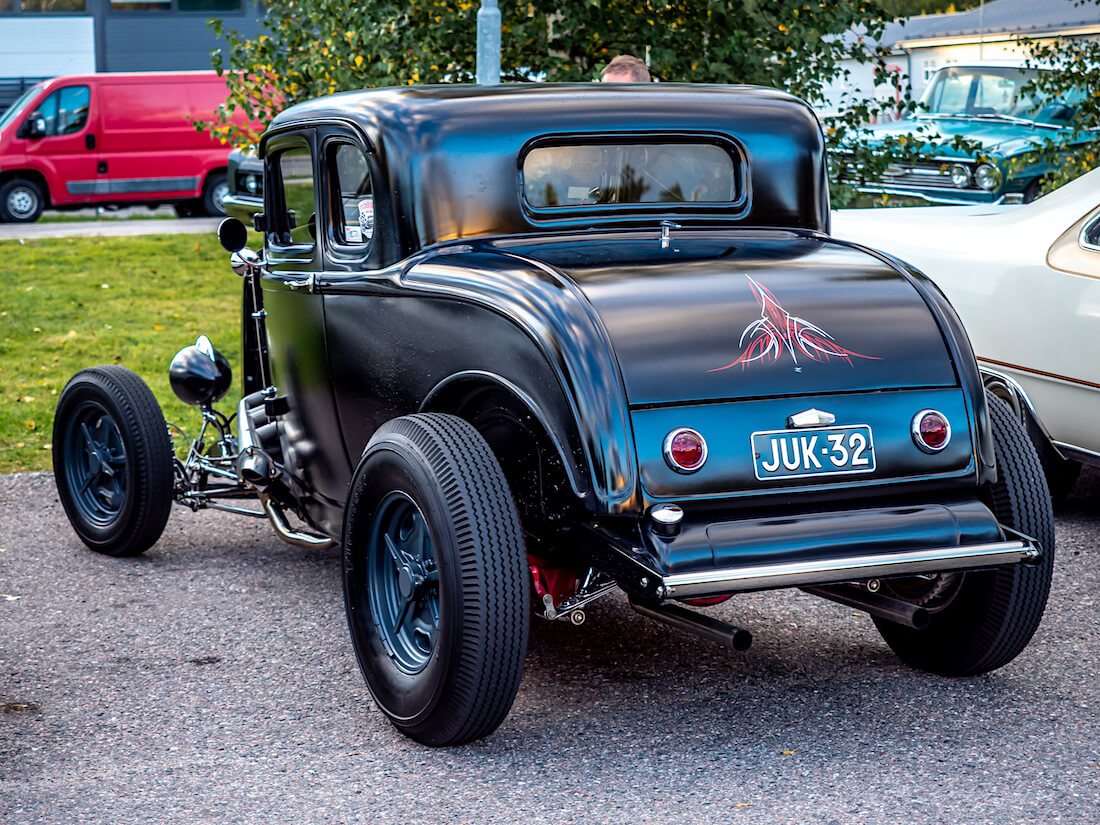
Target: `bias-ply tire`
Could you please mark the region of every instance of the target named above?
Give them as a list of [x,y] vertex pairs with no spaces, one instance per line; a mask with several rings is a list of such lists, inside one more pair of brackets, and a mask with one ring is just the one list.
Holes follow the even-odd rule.
[[1000,399],[989,396],[989,408],[992,421],[998,477],[991,490],[990,502],[995,515],[1002,524],[1038,540],[1043,555],[1037,564],[1016,564],[989,571],[965,573],[960,586],[945,608],[932,613],[928,627],[917,630],[877,618],[874,623],[889,646],[909,666],[946,676],[973,676],[994,670],[1010,662],[1025,648],[1038,627],[1045,608],[1051,582],[1054,557],[1054,528],[1049,491],[1035,448],[1017,419]]
[[348,623],[358,662],[373,698],[395,726],[412,739],[430,746],[458,745],[485,737],[505,719],[518,691],[527,646],[529,589],[524,542],[516,507],[500,466],[483,437],[467,421],[448,415],[422,414],[399,417],[383,425],[370,440],[352,480],[343,529],[343,580]]
[[167,522],[173,499],[173,460],[172,445],[160,407],[148,386],[133,372],[116,364],[85,368],[72,377],[60,395],[54,421],[52,454],[55,482],[64,509],[78,537],[93,551],[113,556],[132,556],[144,552],[159,539]]

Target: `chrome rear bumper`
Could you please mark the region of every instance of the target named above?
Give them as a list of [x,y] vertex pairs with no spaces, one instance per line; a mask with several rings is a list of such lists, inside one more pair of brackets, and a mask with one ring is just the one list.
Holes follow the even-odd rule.
[[1024,541],[1011,541],[854,556],[840,558],[776,563],[675,574],[661,577],[656,596],[663,599],[673,599],[767,589],[793,587],[866,579],[983,568],[1038,560],[1041,551]]

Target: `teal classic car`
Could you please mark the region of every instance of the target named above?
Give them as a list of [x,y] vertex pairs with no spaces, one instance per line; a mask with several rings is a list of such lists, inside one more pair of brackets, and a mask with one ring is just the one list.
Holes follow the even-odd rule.
[[851,162],[838,164],[838,174],[864,192],[917,198],[928,202],[960,205],[1034,200],[1039,194],[1043,176],[1052,170],[1051,159],[1041,157],[1035,150],[1051,143],[1068,145],[1080,139],[1069,126],[1084,90],[1056,99],[1037,92],[1031,86],[1042,70],[1005,65],[951,66],[940,68],[922,95],[919,113],[905,119],[867,128],[872,145],[887,147],[894,141],[918,140],[921,157],[916,161],[891,164],[879,180],[870,181]]

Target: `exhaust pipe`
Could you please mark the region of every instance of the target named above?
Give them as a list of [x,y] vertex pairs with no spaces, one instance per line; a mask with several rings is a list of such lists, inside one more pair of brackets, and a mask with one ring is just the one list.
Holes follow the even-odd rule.
[[922,630],[928,626],[930,619],[928,611],[922,607],[878,593],[873,593],[851,585],[837,585],[830,587],[802,587],[803,591],[865,612],[875,617],[890,621],[917,630]]
[[676,605],[667,604],[658,606],[642,603],[631,599],[630,603],[634,610],[645,616],[662,622],[681,631],[688,632],[736,651],[746,651],[750,646],[753,638],[750,632],[710,616],[692,611]]
[[250,411],[250,406],[263,403],[262,391],[244,397],[239,401],[237,415],[238,443],[237,473],[242,482],[260,491],[266,490],[278,474],[277,466],[271,457],[259,446],[260,442]]

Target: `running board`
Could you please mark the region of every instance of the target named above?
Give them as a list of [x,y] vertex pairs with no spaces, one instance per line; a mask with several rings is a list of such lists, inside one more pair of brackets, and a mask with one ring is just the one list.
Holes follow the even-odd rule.
[[757,590],[803,586],[859,580],[993,567],[1008,564],[1037,561],[1042,553],[1028,542],[1015,540],[1002,542],[806,561],[789,562],[675,574],[661,578],[656,595],[662,599],[676,599]]

